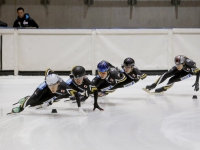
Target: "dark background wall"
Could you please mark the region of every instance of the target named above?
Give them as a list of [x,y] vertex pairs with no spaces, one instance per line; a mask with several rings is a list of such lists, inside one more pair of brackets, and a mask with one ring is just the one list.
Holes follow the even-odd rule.
[[84,4],[84,0],[50,0],[50,4],[45,6],[40,3],[40,0],[5,0],[5,4],[0,6],[0,20],[6,22],[8,26],[12,26],[14,21],[16,18],[16,10],[19,6],[24,7],[25,11],[29,13],[32,18],[39,24],[40,28],[200,28],[200,0],[188,1],[181,1],[181,3],[178,7],[172,6],[170,0],[151,1],[153,0],[145,1],[138,0],[138,4],[134,6],[129,6],[126,0],[116,1],[111,0],[109,1],[96,1],[94,0],[94,4],[90,6]]

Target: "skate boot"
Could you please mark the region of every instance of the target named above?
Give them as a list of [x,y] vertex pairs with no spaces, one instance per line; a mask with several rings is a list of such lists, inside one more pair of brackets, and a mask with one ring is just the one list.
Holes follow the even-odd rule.
[[163,88],[165,87],[162,87],[155,89],[155,93],[161,93],[167,90],[168,89]]
[[30,96],[26,96],[26,97],[20,99],[17,103],[13,104],[14,105],[18,104],[19,102],[20,106],[13,108],[10,113],[7,114],[19,113],[24,110],[23,106],[26,101],[30,98]]
[[16,107],[12,109],[12,113],[21,113],[19,112],[23,111],[23,107],[22,109],[19,105],[19,107]]
[[14,108],[13,108],[10,113],[9,113],[6,115],[12,114],[19,113],[24,110],[21,106],[19,106]]
[[25,104],[23,103],[31,96],[27,96],[25,97],[20,99],[17,103],[13,104],[14,105],[18,104],[19,103],[21,105]]
[[151,90],[155,88],[156,86],[156,84],[154,82],[152,85],[148,85],[147,84],[146,89],[150,91]]

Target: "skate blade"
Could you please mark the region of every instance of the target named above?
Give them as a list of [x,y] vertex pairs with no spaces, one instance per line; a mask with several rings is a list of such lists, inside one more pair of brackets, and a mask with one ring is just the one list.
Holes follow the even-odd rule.
[[164,92],[159,92],[161,93],[155,92],[150,92],[150,94],[155,94],[159,95],[160,94],[164,94]]
[[69,98],[66,98],[68,99],[64,100],[64,102],[72,101],[74,101]]
[[[79,102],[84,103],[86,101],[81,101]],[[74,103],[78,103],[75,101],[71,102]]]
[[39,110],[46,110],[47,108],[48,107],[43,107],[40,105],[38,105],[34,107],[36,108],[34,109]]
[[145,88],[142,88],[144,91],[150,94],[164,94],[164,92],[156,93],[158,92],[152,92]]
[[17,113],[9,112],[11,113],[7,113],[7,115],[17,115],[19,113]]
[[15,103],[12,105],[15,105],[19,103],[19,102]]
[[147,89],[146,88],[142,88],[145,92],[149,93],[153,93],[151,92]]
[[61,100],[56,100],[54,101],[55,103],[60,101]]

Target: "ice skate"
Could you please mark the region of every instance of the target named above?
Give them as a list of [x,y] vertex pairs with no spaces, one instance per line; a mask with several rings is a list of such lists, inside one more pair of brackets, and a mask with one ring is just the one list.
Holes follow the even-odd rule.
[[6,113],[8,114],[6,115],[19,113],[24,110],[23,109],[23,108],[19,106],[14,108],[13,108],[10,113]]
[[18,104],[23,105],[23,103],[31,96],[27,96],[23,98],[22,98],[16,103],[12,104],[14,105]]

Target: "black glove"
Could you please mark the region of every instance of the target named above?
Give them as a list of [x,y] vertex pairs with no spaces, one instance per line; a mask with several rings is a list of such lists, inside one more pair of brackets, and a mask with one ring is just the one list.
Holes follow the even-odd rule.
[[143,80],[144,79],[147,77],[147,73],[146,75],[145,73],[141,75],[140,78],[141,79]]
[[100,108],[98,104],[96,102],[94,105],[93,112],[96,108],[99,109],[101,111],[105,110],[101,108]]
[[102,97],[107,95],[106,92],[98,92],[98,97]]
[[196,81],[192,87],[194,87],[195,85],[194,91],[198,91],[199,89],[199,83],[197,82]]
[[117,67],[116,66],[116,70],[120,72],[122,71]]

